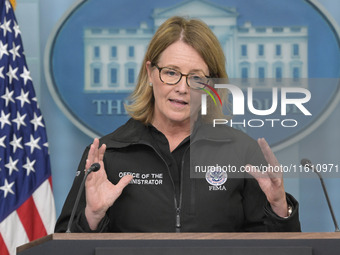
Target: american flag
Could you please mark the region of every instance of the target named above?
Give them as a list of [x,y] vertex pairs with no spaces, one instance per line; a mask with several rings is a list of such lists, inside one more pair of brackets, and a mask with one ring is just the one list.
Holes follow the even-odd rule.
[[15,254],[16,247],[46,235],[53,232],[55,221],[55,208],[52,190],[52,184],[48,145],[44,122],[37,101],[29,71],[25,59],[20,31],[11,5],[8,0],[0,0],[0,255]]

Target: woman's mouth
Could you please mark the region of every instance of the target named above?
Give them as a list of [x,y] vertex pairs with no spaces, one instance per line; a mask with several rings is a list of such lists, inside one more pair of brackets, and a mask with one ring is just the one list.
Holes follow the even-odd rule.
[[186,101],[178,99],[169,99],[169,100],[173,105],[182,106],[188,105],[188,103]]

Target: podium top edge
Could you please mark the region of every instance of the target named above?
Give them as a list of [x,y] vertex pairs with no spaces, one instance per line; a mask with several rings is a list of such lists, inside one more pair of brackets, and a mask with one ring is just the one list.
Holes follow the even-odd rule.
[[241,233],[236,233],[54,233],[28,243],[17,247],[17,253],[18,253],[36,246],[53,241],[63,241],[86,240],[90,241],[103,240],[176,240],[328,240],[340,239],[340,232],[279,232],[257,232]]
[[223,240],[223,239],[227,240],[248,239],[258,240],[259,239],[306,239],[340,239],[340,232],[304,232],[306,233],[298,232],[252,232],[250,233],[55,233],[50,235],[49,238],[52,240]]

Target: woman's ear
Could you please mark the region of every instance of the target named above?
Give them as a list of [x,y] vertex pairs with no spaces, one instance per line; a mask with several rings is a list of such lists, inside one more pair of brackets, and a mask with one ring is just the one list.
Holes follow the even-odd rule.
[[152,70],[152,65],[150,61],[147,61],[145,65],[146,65],[146,69],[148,74],[148,79],[149,83],[152,83],[152,78],[151,74]]

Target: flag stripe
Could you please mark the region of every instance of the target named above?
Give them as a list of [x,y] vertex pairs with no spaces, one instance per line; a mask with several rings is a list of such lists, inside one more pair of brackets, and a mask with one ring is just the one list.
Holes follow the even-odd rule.
[[43,223],[41,219],[38,211],[36,207],[34,202],[33,197],[29,197],[17,210],[18,215],[26,231],[28,237],[30,241],[31,241],[44,236],[47,234]]
[[3,239],[1,233],[0,236],[0,254],[3,255],[9,255],[9,253]]
[[52,185],[47,136],[44,122],[35,93],[31,76],[27,66],[22,43],[20,30],[12,8],[8,0],[0,0],[0,121],[0,229],[4,248],[10,255],[15,254],[16,247],[25,243],[41,237],[53,231],[55,220],[55,209],[52,191]]
[[39,213],[44,226],[47,232],[47,234],[53,233],[54,229],[55,221],[56,217],[55,212],[55,207],[53,195],[52,190],[50,183],[50,178],[40,185],[40,186],[33,194],[33,199],[35,203],[35,205]]
[[16,247],[24,244],[28,242],[29,242],[26,232],[15,210],[14,212],[9,215],[5,220],[0,223],[1,234],[5,243],[10,254],[16,254]]
[[51,175],[48,179],[48,180],[50,184],[51,189],[53,192],[53,186],[52,179]]

